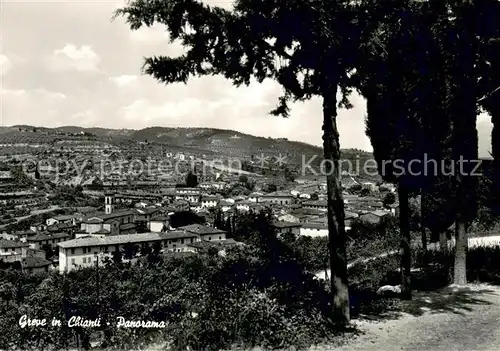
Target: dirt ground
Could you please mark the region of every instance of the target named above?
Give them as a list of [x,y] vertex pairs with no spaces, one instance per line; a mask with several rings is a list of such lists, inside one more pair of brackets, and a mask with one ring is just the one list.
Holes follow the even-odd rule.
[[361,333],[343,345],[335,347],[330,346],[315,347],[310,350],[413,350],[417,351],[426,350],[452,350],[475,351],[500,350],[500,287],[488,285],[470,285],[463,287],[451,286],[436,292],[421,292],[415,293],[412,301],[405,302],[403,307],[406,312],[396,316],[389,316],[384,320],[374,322],[366,319],[356,320],[352,322]]

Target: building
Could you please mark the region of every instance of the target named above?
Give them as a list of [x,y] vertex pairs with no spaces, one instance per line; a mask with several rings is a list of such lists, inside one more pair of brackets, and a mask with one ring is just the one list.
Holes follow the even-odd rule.
[[295,200],[294,196],[290,193],[289,192],[277,191],[277,192],[266,194],[262,196],[261,200],[267,204],[292,205],[295,201]]
[[149,230],[152,232],[162,232],[164,228],[170,228],[170,220],[168,216],[158,215],[160,216],[154,217],[149,221],[148,226]]
[[24,272],[28,273],[32,273],[47,272],[52,268],[53,263],[45,258],[45,252],[42,250],[27,250],[26,256],[22,258],[21,263],[22,268]]
[[262,199],[263,193],[258,192],[254,192],[249,195],[248,200],[251,202],[256,203],[260,202],[261,197]]
[[105,193],[105,214],[110,214],[113,212],[115,204],[115,198],[114,193]]
[[277,221],[273,221],[271,225],[275,230],[277,235],[281,235],[287,233],[291,233],[296,235],[300,235],[300,229],[301,225],[302,224],[293,222]]
[[37,223],[30,226],[30,230],[33,232],[42,232],[47,230],[47,225],[43,223]]
[[200,201],[200,189],[194,188],[187,188],[181,187],[175,189],[175,200],[187,200],[185,201],[196,203]]
[[205,253],[212,249],[216,249],[219,254],[224,255],[226,248],[238,245],[242,245],[243,244],[232,239],[226,239],[228,240],[212,241],[198,241],[187,245],[190,247],[197,253]]
[[46,220],[46,226],[50,226],[58,224],[70,224],[74,225],[76,224],[76,220],[75,216],[71,215],[59,215],[50,218]]
[[185,231],[185,232],[193,234],[197,236],[202,240],[209,241],[226,240],[226,233],[228,232],[204,225],[196,224],[186,226],[177,228],[179,230]]
[[328,235],[328,227],[327,223],[313,222],[305,222],[307,223],[302,223],[302,225],[300,228],[300,235],[302,236],[317,237],[327,237]]
[[81,231],[89,234],[112,235],[129,234],[136,233],[136,216],[138,213],[134,210],[115,210],[114,208],[115,202],[113,193],[107,193],[105,196],[105,213],[97,213],[89,215],[81,224]]
[[219,200],[217,196],[203,196],[201,199],[201,206],[204,208],[213,208],[217,206],[218,200]]
[[58,243],[68,240],[71,237],[66,233],[38,233],[33,236],[31,236],[25,239],[31,249],[37,250],[41,250],[45,245],[49,245],[53,248],[57,247]]
[[307,201],[303,202],[303,208],[305,209],[314,210],[327,211],[328,207],[327,206],[327,201],[325,200],[318,200],[316,201]]
[[300,219],[297,215],[289,214],[286,214],[278,216],[278,219],[279,221],[296,223],[300,223]]
[[29,247],[28,243],[19,241],[0,239],[0,260],[5,262],[9,262],[20,261],[22,256],[26,255],[26,251]]
[[368,212],[359,216],[359,219],[365,222],[375,224],[379,223],[382,217],[389,215],[391,215],[391,213],[387,211],[383,211],[379,210],[378,211],[374,211]]
[[240,201],[236,201],[236,208],[238,211],[242,211],[245,212],[250,211],[250,206],[254,203],[248,200],[242,200]]
[[389,206],[391,214],[397,217],[399,216],[399,203],[394,203]]
[[226,212],[232,209],[234,205],[234,203],[226,199],[227,200],[220,200],[217,205],[223,212]]
[[185,231],[172,231],[163,233],[147,233],[109,236],[101,237],[89,236],[75,239],[59,243],[59,270],[61,274],[79,268],[92,266],[104,261],[105,257],[111,257],[114,251],[125,251],[130,247],[134,248],[135,256],[142,245],[151,245],[160,244],[163,252],[173,252],[194,251],[188,245],[200,240],[199,236]]

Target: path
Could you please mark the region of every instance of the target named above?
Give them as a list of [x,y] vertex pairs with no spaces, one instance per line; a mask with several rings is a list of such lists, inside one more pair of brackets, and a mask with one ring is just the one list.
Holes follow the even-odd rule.
[[8,223],[9,224],[0,225],[0,230],[4,230],[7,226],[18,223],[31,217],[41,214],[47,213],[60,209],[60,207],[56,205],[54,205],[49,208],[40,210],[33,210],[29,215],[13,218],[17,221],[16,222]]
[[470,285],[466,287],[449,287],[440,291],[428,293],[419,292],[415,293],[413,301],[404,302],[405,309],[412,312],[403,314],[397,319],[386,321],[372,322],[366,320],[354,321],[357,327],[363,334],[341,346],[333,347],[316,347],[311,350],[390,350],[406,350],[410,351],[431,350],[471,350],[492,351],[500,349],[500,287],[487,285]]

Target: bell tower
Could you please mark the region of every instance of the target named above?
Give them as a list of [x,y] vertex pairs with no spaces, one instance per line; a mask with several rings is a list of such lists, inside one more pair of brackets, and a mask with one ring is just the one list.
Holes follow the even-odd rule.
[[107,192],[106,194],[105,192],[105,212],[106,214],[110,214],[112,213],[114,209],[115,199],[115,194],[111,192]]

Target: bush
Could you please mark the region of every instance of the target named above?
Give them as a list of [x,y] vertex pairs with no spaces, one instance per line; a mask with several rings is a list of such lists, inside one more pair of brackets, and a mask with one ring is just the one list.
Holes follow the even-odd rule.
[[[372,260],[368,262],[355,264],[349,271],[350,290],[352,315],[355,316],[361,313],[366,314],[376,314],[394,304],[393,300],[380,297],[376,293],[377,289],[385,285],[400,285],[399,269],[400,265],[400,255],[396,254]],[[413,267],[418,269],[412,272],[412,289],[422,291],[439,289],[452,283],[452,272],[454,257],[453,251],[445,255],[439,251],[428,251],[425,258],[422,249],[413,249]],[[495,247],[479,247],[470,249],[467,254],[467,281],[500,284],[500,246]]]
[[[13,325],[9,332],[0,337],[0,348],[68,348],[75,344],[76,336],[82,342],[99,329],[65,328],[65,319],[75,314],[89,319],[100,317],[114,325],[117,317],[122,316],[128,320],[146,320],[167,321],[166,329],[150,329],[102,328],[109,343],[120,349],[136,348],[160,340],[170,343],[174,349],[227,349],[235,345],[244,347],[287,348],[293,346],[303,348],[333,335],[333,327],[329,321],[331,297],[324,284],[303,268],[290,249],[278,241],[268,238],[264,247],[229,248],[225,257],[207,254],[200,254],[188,257],[174,257],[157,260],[139,260],[136,265],[110,260],[101,267],[78,270],[64,275],[49,273],[30,281],[29,275],[5,271],[0,274],[0,308],[10,313],[0,316],[0,325]],[[52,328],[22,329],[17,326],[17,320],[24,312],[35,318],[54,316],[62,320],[63,326],[56,330]]]

